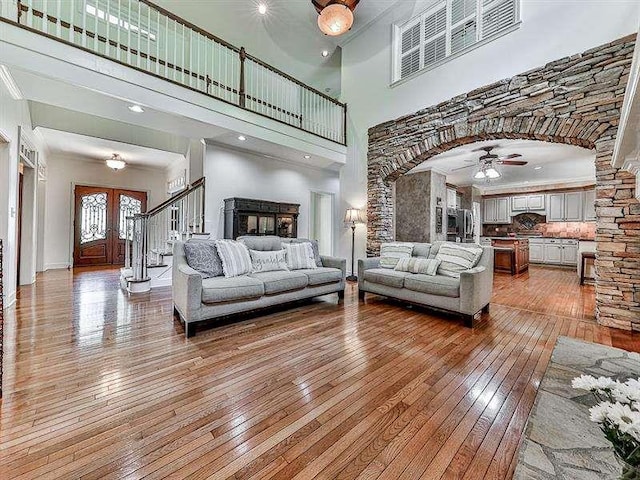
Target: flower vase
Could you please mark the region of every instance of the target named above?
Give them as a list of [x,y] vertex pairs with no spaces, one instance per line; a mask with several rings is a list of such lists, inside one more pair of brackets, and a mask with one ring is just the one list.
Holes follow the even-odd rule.
[[640,480],[640,465],[635,466],[630,464],[625,460],[616,454],[618,461],[622,468],[622,472],[620,476],[619,475],[619,480]]

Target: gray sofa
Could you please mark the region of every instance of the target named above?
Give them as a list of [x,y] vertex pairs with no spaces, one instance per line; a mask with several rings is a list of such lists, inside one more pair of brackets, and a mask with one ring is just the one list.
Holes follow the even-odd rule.
[[[374,257],[358,261],[359,297],[364,300],[366,292],[385,296],[420,305],[456,313],[463,317],[466,326],[473,327],[475,319],[479,318],[482,312],[488,312],[493,288],[494,253],[492,247],[482,247],[483,253],[477,265],[472,269],[461,273],[460,278],[453,278],[441,275],[432,276],[402,272],[380,267],[380,257]],[[434,258],[443,242],[431,243],[414,243],[413,257]]]
[[[174,312],[184,323],[187,338],[194,335],[196,322],[218,318],[333,293],[338,293],[339,299],[344,297],[346,266],[346,260],[327,256],[321,256],[322,267],[315,269],[288,271],[260,272],[231,278],[222,276],[205,279],[195,270],[187,264],[183,242],[176,242],[174,246],[172,280]],[[283,242],[304,241],[304,239],[289,240],[274,236],[244,237],[239,238],[249,249],[264,251],[280,250]]]

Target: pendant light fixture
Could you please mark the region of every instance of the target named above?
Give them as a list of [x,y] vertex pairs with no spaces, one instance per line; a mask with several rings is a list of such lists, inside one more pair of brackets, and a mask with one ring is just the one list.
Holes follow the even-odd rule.
[[343,34],[350,30],[354,21],[353,11],[359,2],[359,0],[311,0],[319,15],[318,20],[318,28],[325,34],[331,36],[338,36]]
[[110,158],[106,160],[106,165],[110,168],[116,171],[124,169],[126,165],[126,162],[121,158],[119,154],[115,153],[114,152]]

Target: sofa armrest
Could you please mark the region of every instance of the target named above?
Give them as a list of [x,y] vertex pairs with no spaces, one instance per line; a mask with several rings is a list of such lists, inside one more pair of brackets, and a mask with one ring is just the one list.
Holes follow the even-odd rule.
[[202,295],[202,276],[194,269],[185,264],[179,264],[174,268],[172,282],[173,301],[175,305],[187,321],[192,320],[192,314],[200,308]]
[[460,308],[462,313],[473,315],[490,303],[493,290],[493,270],[484,266],[478,266],[467,271],[461,272],[460,277]]
[[321,255],[321,259],[323,267],[340,269],[343,274],[343,280],[346,276],[346,259],[342,258]]
[[367,257],[369,258],[359,259],[358,262],[358,280],[359,288],[361,289],[363,285],[364,278],[364,274],[366,270],[375,268],[379,268],[380,264],[380,257]]

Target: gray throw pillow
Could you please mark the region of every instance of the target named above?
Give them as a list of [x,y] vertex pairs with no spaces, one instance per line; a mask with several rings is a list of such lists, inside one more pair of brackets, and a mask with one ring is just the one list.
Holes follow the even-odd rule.
[[216,249],[214,241],[202,241],[204,240],[193,241],[189,240],[184,244],[184,248],[187,264],[201,274],[203,278],[210,278],[224,275],[221,261]]

